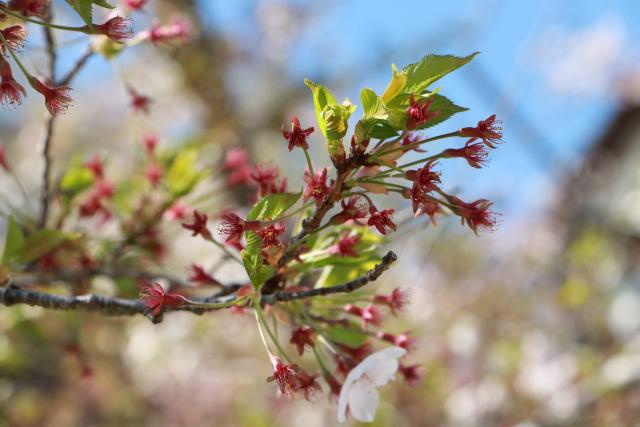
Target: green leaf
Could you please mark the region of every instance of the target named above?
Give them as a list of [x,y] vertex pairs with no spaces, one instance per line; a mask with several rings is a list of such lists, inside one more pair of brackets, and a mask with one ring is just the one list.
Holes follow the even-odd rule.
[[331,92],[324,86],[313,82],[306,78],[304,82],[311,90],[313,95],[317,122],[322,133],[326,136],[326,129],[325,122],[322,115],[326,107],[333,105],[339,105]]
[[325,87],[305,79],[305,83],[311,90],[313,95],[317,121],[321,131],[328,141],[327,148],[332,161],[335,163],[345,157],[345,151],[342,142],[342,138],[346,135],[348,128],[348,119],[356,108],[347,98],[342,104],[338,104],[332,93]]
[[[468,109],[457,105],[447,98],[438,94],[432,93],[428,95],[434,99],[428,111],[437,111],[439,114],[416,128],[418,130],[431,127],[443,122],[457,113],[467,111]],[[389,110],[389,123],[395,130],[402,130],[406,129],[407,116],[406,111],[406,106],[409,105],[409,94],[404,94],[397,97],[394,101],[399,103],[399,107],[395,108]]]
[[79,235],[65,232],[58,230],[40,229],[42,230],[37,230],[26,239],[23,249],[19,255],[15,258],[15,262],[20,263],[27,263],[43,256],[52,251],[66,241],[79,238]]
[[92,7],[94,4],[104,8],[113,9],[114,7],[105,0],[65,0],[78,14],[89,27],[92,27],[93,24],[92,19]]
[[356,279],[374,267],[380,260],[380,259],[376,254],[368,258],[361,258],[358,263],[345,265],[333,265],[324,268],[323,272],[316,285],[316,287],[328,287],[344,283]]
[[[256,289],[263,285],[265,281],[275,274],[275,268],[265,264],[261,254],[262,248],[262,242],[260,236],[254,232],[250,231],[245,233],[246,241],[245,247],[241,255],[244,267],[253,285]],[[254,205],[247,216],[247,220],[255,221],[278,218],[299,200],[301,193],[276,193],[264,197]]]
[[265,196],[252,207],[247,216],[247,220],[256,220],[275,219],[285,212],[298,201],[302,193],[278,193]]
[[4,264],[11,262],[23,251],[25,244],[25,237],[20,227],[11,215],[9,216],[7,221],[5,241],[3,253],[1,261]]
[[402,72],[406,72],[407,76],[407,80],[404,89],[405,93],[421,94],[426,90],[428,86],[453,71],[461,67],[471,61],[480,52],[475,52],[470,55],[465,57],[458,57],[450,55],[427,55],[419,61],[403,68]]
[[198,182],[202,176],[197,167],[198,151],[194,149],[190,149],[181,152],[173,161],[167,175],[166,182],[168,188],[171,193],[176,196],[183,196],[189,193]]
[[362,345],[368,339],[368,335],[357,329],[340,327],[332,327],[324,332],[332,341],[351,347],[358,347]]
[[74,162],[76,163],[69,167],[61,179],[60,186],[61,191],[68,197],[73,197],[79,193],[91,187],[94,182],[94,177],[93,173],[79,162]]
[[388,115],[384,104],[382,101],[373,90],[368,88],[363,88],[360,93],[361,100],[364,112],[365,119],[373,118],[385,120]]
[[244,249],[241,254],[244,267],[255,289],[257,289],[263,285],[267,279],[275,273],[275,268],[269,265],[265,265],[261,253],[261,238],[256,232],[246,232],[246,244]]

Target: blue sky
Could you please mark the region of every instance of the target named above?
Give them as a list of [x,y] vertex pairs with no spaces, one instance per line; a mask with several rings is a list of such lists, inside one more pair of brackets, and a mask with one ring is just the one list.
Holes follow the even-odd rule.
[[[640,65],[640,2],[636,0],[603,1],[591,0],[559,2],[555,0],[533,1],[508,1],[504,0],[432,2],[415,0],[390,2],[363,0],[317,2],[294,0],[288,2],[302,15],[301,26],[280,64],[292,85],[301,85],[305,76],[327,84],[339,98],[348,97],[357,103],[360,88],[368,86],[381,93],[389,79],[391,62],[402,67],[428,53],[465,55],[475,51],[483,52],[471,64],[438,82],[442,93],[458,104],[471,109],[432,131],[431,135],[471,125],[495,112],[503,121],[505,143],[493,152],[490,167],[483,171],[470,170],[462,161],[454,160],[443,165],[446,182],[462,191],[462,196],[467,199],[485,197],[494,199],[507,218],[540,212],[562,173],[578,164],[582,153],[594,140],[615,110],[617,103],[604,89],[594,96],[566,95],[552,90],[544,74],[554,63],[548,60],[546,49],[564,37],[582,31],[608,19],[623,31],[625,48],[622,56]],[[264,37],[255,10],[261,10],[256,0],[201,0],[204,19],[211,27],[232,39],[241,50],[252,51],[260,61],[259,47]],[[80,83],[113,74],[105,62],[96,60],[89,65]],[[20,117],[24,109],[2,113],[1,119],[10,122]],[[78,55],[84,47],[78,45],[67,48],[69,58]],[[544,34],[552,44],[540,48]],[[31,95],[29,102],[41,100]],[[42,43],[36,39],[32,47]]]
[[[640,3],[636,0],[602,2],[595,0],[567,2],[547,1],[451,1],[447,2],[403,1],[390,2],[358,0],[326,2],[292,2],[304,10],[312,10],[283,65],[294,81],[307,77],[338,83],[348,77],[350,88],[332,87],[336,93],[357,101],[359,88],[369,86],[381,92],[390,74],[389,64],[405,65],[428,53],[449,53],[463,55],[477,50],[483,52],[473,63],[438,83],[443,93],[457,103],[471,109],[439,128],[443,132],[471,124],[495,112],[503,119],[505,144],[492,154],[492,163],[486,171],[470,171],[462,164],[446,165],[444,173],[463,186],[470,196],[493,196],[503,211],[523,214],[539,210],[560,173],[577,164],[581,155],[614,113],[617,103],[611,96],[580,96],[559,94],[549,87],[536,45],[545,33],[559,29],[561,35],[583,30],[608,17],[615,20],[625,33],[626,43],[640,45]],[[257,2],[246,0],[233,1],[208,1],[201,2],[212,25],[234,38],[239,45],[248,49],[260,42],[261,33],[256,29],[253,11]]]

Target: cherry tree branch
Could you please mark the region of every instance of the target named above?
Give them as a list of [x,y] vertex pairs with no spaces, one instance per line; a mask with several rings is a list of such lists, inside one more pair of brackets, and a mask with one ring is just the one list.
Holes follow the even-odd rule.
[[349,293],[361,288],[367,284],[376,280],[397,260],[397,255],[390,250],[382,259],[380,263],[360,277],[351,281],[338,285],[311,289],[304,291],[286,292],[288,291],[280,291],[267,295],[263,295],[262,302],[270,304],[277,302],[283,302],[320,296],[324,296],[339,293]]
[[[23,304],[51,309],[64,310],[80,310],[98,312],[104,315],[113,316],[144,314],[148,313],[148,309],[139,299],[127,299],[94,295],[83,295],[77,296],[57,295],[24,288],[17,286],[18,281],[23,287],[28,285],[27,280],[23,278],[0,288],[0,303],[9,306],[17,304]],[[367,284],[378,279],[397,259],[397,255],[390,250],[376,266],[359,278],[343,284],[329,287],[290,292],[282,291],[262,296],[262,303],[271,304],[339,293],[349,293],[361,288]],[[225,303],[235,300],[235,293],[242,285],[235,284],[225,286],[222,290],[208,297],[201,298],[195,297],[189,298],[195,302],[214,303]],[[162,311],[188,311],[197,314],[220,309],[214,307],[210,308],[194,307],[186,305],[178,307],[164,307]],[[162,320],[161,316],[156,316],[152,321],[157,322]],[[70,275],[62,279],[71,280]],[[39,281],[35,281],[30,284],[35,285]]]

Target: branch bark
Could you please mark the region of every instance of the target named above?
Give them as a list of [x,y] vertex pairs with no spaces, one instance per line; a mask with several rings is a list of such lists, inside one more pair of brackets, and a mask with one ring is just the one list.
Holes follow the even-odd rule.
[[[148,309],[139,299],[127,299],[90,295],[71,296],[51,294],[19,287],[13,283],[4,287],[0,287],[0,303],[9,306],[17,304],[24,304],[51,309],[64,310],[81,310],[99,312],[104,315],[113,316],[146,314]],[[361,288],[367,284],[376,280],[397,260],[397,255],[390,250],[376,266],[359,278],[340,285],[292,292],[282,291],[262,296],[262,303],[271,304],[334,294],[339,293],[349,293]],[[190,298],[194,301],[210,303],[221,303],[235,300],[235,292],[242,286],[238,285],[228,285],[219,292],[208,297],[202,298]],[[197,314],[220,309],[218,308],[198,308],[186,306],[180,307],[164,307],[163,312],[176,311],[188,311]],[[162,320],[162,316],[158,316],[152,321],[157,322]],[[25,281],[21,281],[22,285],[26,285]]]

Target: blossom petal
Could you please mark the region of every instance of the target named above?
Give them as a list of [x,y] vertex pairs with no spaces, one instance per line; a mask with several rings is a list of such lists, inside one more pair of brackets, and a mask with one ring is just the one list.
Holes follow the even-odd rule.
[[[359,364],[350,371],[346,378],[342,387],[338,402],[338,410],[337,414],[339,423],[346,421],[347,406],[352,407],[351,397],[352,398],[351,388],[355,387],[358,391],[363,392],[362,387],[356,384],[364,381],[371,388],[380,385],[384,385],[393,377],[399,366],[397,360],[406,354],[406,350],[399,347],[391,347],[371,354],[367,357]],[[367,412],[360,406],[362,410],[361,414]],[[377,404],[377,390],[376,392],[376,406]],[[363,403],[358,400],[358,403]]]
[[348,398],[349,406],[349,411],[353,418],[361,422],[372,422],[374,419],[379,401],[379,394],[377,390],[365,377],[354,383],[350,389]]

